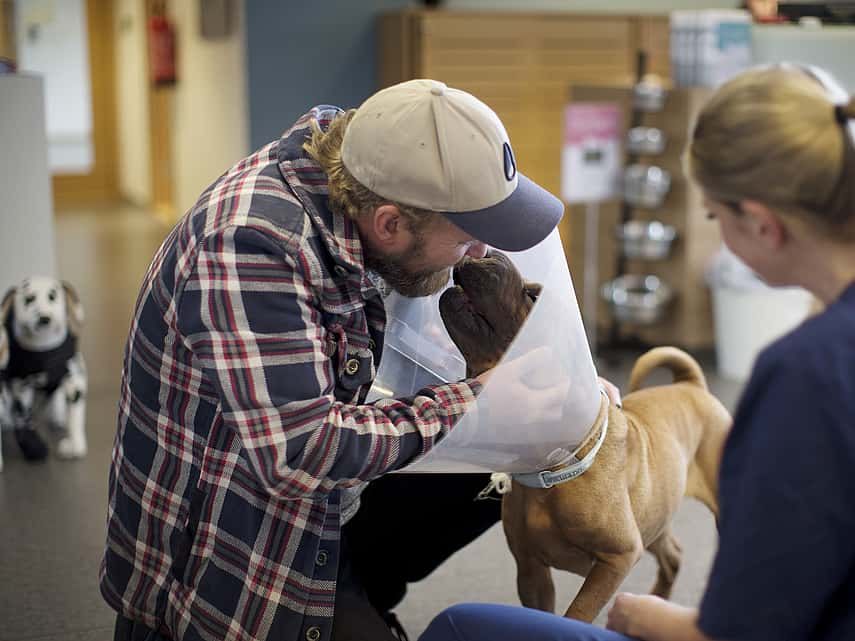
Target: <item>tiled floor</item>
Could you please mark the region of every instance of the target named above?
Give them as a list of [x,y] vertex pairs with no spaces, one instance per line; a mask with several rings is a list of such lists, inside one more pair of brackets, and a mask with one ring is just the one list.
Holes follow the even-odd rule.
[[[62,462],[50,457],[44,465],[25,464],[8,436],[4,442],[5,469],[0,475],[0,641],[105,641],[112,638],[113,615],[100,597],[97,580],[98,566],[103,546],[107,474],[115,423],[115,411],[123,345],[139,283],[155,249],[168,231],[150,213],[129,208],[65,212],[57,216],[58,274],[76,286],[88,315],[80,343],[89,368],[88,430],[90,453],[84,461]],[[487,601],[516,603],[514,567],[498,526],[458,554],[427,580],[413,587],[397,613],[414,639],[432,616],[446,605],[463,601]],[[675,530],[684,547],[684,560],[673,599],[687,604],[697,603],[715,546],[713,518],[699,505],[688,501],[678,514]],[[626,582],[624,588],[644,592],[653,584],[653,562],[645,557]],[[731,408],[740,386],[717,379],[709,362],[704,364],[713,389]],[[564,608],[581,582],[573,576],[557,576],[559,606]],[[616,365],[601,365],[601,374],[623,386],[632,360],[628,357]]]

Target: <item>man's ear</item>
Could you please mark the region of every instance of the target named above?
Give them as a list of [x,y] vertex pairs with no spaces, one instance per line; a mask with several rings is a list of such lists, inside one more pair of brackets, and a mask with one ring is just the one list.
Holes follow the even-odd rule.
[[386,203],[379,206],[370,214],[369,230],[377,246],[385,251],[402,251],[409,247],[412,235],[406,220],[400,211],[395,205]]
[[762,243],[771,249],[779,249],[787,238],[787,229],[779,215],[763,203],[753,200],[742,200],[740,204],[740,209],[747,218],[747,222],[758,241]]

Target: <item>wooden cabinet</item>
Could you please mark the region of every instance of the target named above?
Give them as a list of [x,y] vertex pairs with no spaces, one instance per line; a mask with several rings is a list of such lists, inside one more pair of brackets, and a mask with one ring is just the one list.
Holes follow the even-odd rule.
[[[378,83],[382,87],[413,78],[433,78],[473,94],[493,108],[506,126],[520,170],[556,195],[560,193],[560,155],[562,143],[562,112],[569,98],[569,86],[576,84],[627,84],[634,81],[637,49],[644,48],[648,53],[650,71],[669,77],[668,37],[669,25],[667,16],[636,16],[553,13],[467,12],[411,9],[382,15],[379,22]],[[566,247],[570,236],[569,217],[565,216],[561,230]]]

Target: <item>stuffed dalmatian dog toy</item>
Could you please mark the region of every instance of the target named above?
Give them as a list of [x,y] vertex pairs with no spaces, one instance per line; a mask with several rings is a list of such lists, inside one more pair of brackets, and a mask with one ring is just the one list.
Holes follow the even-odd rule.
[[44,417],[51,428],[62,435],[56,447],[60,458],[79,458],[85,456],[87,449],[85,429],[85,403],[87,380],[84,360],[77,347],[77,339],[83,319],[83,310],[76,292],[68,283],[47,277],[38,276],[29,278],[7,292],[0,304],[0,317],[9,343],[8,358],[5,373],[9,410],[9,419],[22,452],[27,460],[41,460],[47,456],[47,446],[35,430],[33,422],[36,415]]

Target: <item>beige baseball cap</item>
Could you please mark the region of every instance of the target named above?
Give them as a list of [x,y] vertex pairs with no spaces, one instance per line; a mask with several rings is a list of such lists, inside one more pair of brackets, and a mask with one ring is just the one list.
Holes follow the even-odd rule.
[[359,182],[382,197],[403,204],[440,213],[473,237],[491,246],[508,251],[520,251],[536,245],[554,229],[563,214],[563,202],[518,172],[508,136],[498,116],[485,104],[470,94],[434,80],[418,79],[401,83],[382,90],[367,99],[357,110],[346,130],[341,149],[343,164]]

